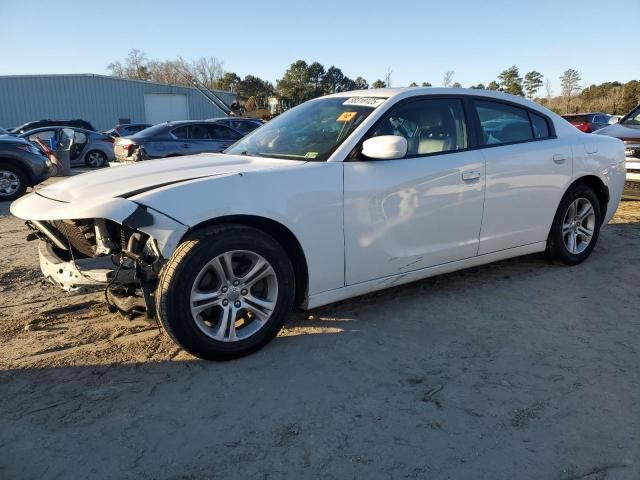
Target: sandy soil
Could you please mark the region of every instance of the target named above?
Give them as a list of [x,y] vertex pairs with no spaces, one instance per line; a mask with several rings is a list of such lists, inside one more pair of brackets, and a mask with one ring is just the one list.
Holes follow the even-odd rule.
[[0,203],[0,342],[0,479],[156,478],[160,479],[259,478],[582,479],[640,479],[640,297],[640,202],[623,202],[612,224],[603,229],[598,247],[587,263],[570,268],[551,265],[541,254],[423,281],[292,316],[285,330],[269,346],[248,358],[221,364],[202,362],[177,349],[155,326],[107,313],[101,294],[70,298],[41,281],[35,243],[25,243],[26,228],[8,213],[8,205]]

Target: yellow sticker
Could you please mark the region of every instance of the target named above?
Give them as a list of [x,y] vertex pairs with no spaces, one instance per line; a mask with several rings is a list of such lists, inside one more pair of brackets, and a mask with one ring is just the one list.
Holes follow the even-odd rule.
[[316,158],[318,156],[318,152],[308,152],[305,154],[305,158]]
[[352,112],[346,111],[348,112],[343,112],[337,119],[336,121],[339,122],[346,122],[344,123],[351,121],[357,114],[357,112]]

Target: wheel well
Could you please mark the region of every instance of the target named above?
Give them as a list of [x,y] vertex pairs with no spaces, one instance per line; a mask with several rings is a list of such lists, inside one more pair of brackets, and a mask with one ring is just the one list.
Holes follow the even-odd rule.
[[604,184],[600,178],[594,175],[590,175],[581,177],[574,181],[569,188],[575,185],[579,184],[583,184],[589,186],[595,193],[598,198],[599,203],[601,208],[602,218],[606,217],[606,212],[610,197],[608,187]]
[[28,186],[32,186],[33,182],[32,176],[29,170],[23,165],[18,161],[11,158],[4,157],[0,157],[0,164],[5,164],[13,166],[21,171],[27,181]]
[[272,236],[275,240],[279,242],[292,262],[296,279],[296,286],[295,299],[296,305],[301,304],[306,297],[308,286],[308,269],[305,255],[299,242],[293,233],[286,227],[280,223],[270,219],[262,217],[249,215],[231,215],[216,218],[202,223],[189,230],[188,234],[195,232],[213,225],[228,224],[243,225],[256,228]]

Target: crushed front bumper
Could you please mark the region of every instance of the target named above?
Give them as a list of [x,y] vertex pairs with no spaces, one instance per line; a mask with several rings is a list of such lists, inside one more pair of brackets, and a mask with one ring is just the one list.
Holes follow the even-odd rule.
[[122,284],[135,283],[135,269],[130,267],[126,268],[121,268],[116,279],[114,279],[117,269],[117,264],[112,256],[79,259],[74,261],[66,261],[58,257],[49,243],[40,240],[38,247],[39,251],[40,267],[46,279],[65,291],[78,294],[104,289],[113,279]]

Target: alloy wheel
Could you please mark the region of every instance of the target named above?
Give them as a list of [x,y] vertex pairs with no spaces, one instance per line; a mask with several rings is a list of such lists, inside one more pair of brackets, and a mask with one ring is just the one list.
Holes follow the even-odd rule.
[[595,229],[596,214],[591,201],[582,197],[573,201],[569,206],[566,212],[563,220],[562,233],[564,243],[567,250],[572,254],[579,254],[585,251],[592,241]]
[[17,175],[13,172],[8,170],[0,170],[0,196],[6,196],[8,197],[15,194],[19,190],[20,186],[20,180]]
[[231,342],[243,340],[255,334],[267,323],[276,306],[278,295],[278,282],[274,269],[266,259],[257,253],[244,250],[232,250],[217,256],[203,267],[196,277],[191,290],[190,303],[192,317],[199,328],[204,334],[218,341]]
[[105,162],[103,154],[99,152],[91,152],[88,156],[88,162],[90,166],[95,167],[99,167],[103,166]]

